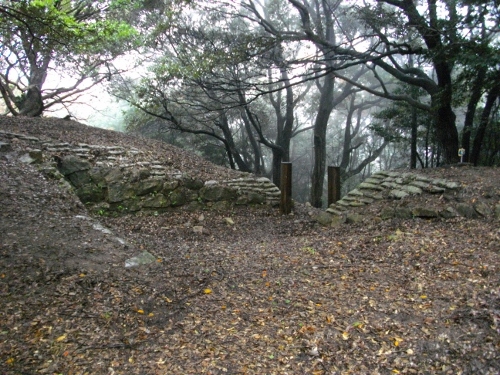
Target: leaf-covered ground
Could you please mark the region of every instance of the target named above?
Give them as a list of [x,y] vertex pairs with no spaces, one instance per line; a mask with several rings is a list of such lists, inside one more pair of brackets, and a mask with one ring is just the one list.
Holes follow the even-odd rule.
[[[500,234],[498,222],[492,219],[408,220],[371,220],[329,229],[312,222],[306,208],[298,205],[293,216],[281,216],[275,208],[239,208],[226,212],[198,212],[174,211],[156,216],[89,217],[82,205],[67,191],[60,189],[55,181],[44,179],[32,166],[21,164],[16,158],[0,156],[0,374],[382,374],[499,374],[500,368],[500,288],[499,278]],[[481,199],[481,180],[500,187],[500,171],[463,168],[445,172],[467,186],[467,200]],[[125,259],[147,250],[158,259],[154,264],[137,268],[124,268]],[[95,229],[96,222],[111,230],[111,235]],[[488,192],[499,200],[499,190]]]

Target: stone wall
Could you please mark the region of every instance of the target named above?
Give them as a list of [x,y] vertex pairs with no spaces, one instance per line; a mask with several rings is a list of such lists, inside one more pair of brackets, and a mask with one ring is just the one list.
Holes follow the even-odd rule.
[[[203,180],[183,172],[155,159],[145,151],[130,147],[62,143],[52,140],[44,140],[27,135],[0,131],[0,152],[8,157],[19,157],[22,162],[35,164],[48,177],[58,179],[68,188],[73,189],[78,196],[93,212],[101,214],[145,211],[158,212],[181,206],[190,209],[216,208],[227,209],[233,205],[279,205],[280,191],[269,179],[242,173],[240,178],[225,180]],[[490,217],[500,218],[500,204],[497,197],[490,199],[486,196],[474,202],[465,202],[460,199],[460,183],[438,178],[432,178],[416,173],[390,171],[376,173],[315,218],[324,225],[359,221],[369,216],[382,219],[399,218],[442,218],[465,217],[469,218]],[[371,210],[377,201],[400,202],[383,205]],[[440,197],[444,199],[418,199],[425,196]]]
[[[259,204],[279,205],[280,191],[269,179],[242,173],[242,178],[218,181],[213,180],[205,181],[169,166],[149,156],[147,152],[130,147],[72,144],[44,140],[34,137],[0,131],[0,152],[11,152],[16,149],[24,150],[20,155],[22,162],[38,164],[39,168],[47,177],[59,179],[73,189],[80,199],[95,212],[102,214],[114,212],[160,211],[175,207],[186,206],[191,209],[198,209],[206,207],[223,208],[234,204],[239,205]],[[25,147],[18,147],[21,142]]]
[[[361,221],[367,218],[383,220],[395,218],[407,219],[416,218],[422,218],[426,219],[463,217],[470,218],[500,218],[500,204],[496,196],[484,196],[472,202],[464,200],[461,196],[461,183],[440,178],[432,178],[416,173],[392,171],[384,171],[375,173],[335,203],[329,206],[325,212],[317,216],[317,220],[324,225],[334,225],[345,222],[349,223]],[[383,204],[377,205],[377,201]],[[375,210],[370,206],[376,206]]]

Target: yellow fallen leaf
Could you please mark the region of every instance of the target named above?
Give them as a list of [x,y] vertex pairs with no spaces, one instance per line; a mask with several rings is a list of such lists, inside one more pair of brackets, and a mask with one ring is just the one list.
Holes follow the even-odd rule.
[[67,336],[68,335],[64,334],[60,336],[54,341],[59,342],[60,342],[64,340],[64,338],[65,340]]
[[212,292],[212,290],[208,288],[206,289],[204,289],[204,294],[211,294]]
[[149,313],[148,316],[151,317],[155,315],[153,313]]
[[402,339],[398,337],[394,337],[394,346],[398,347],[403,340],[404,339]]
[[165,301],[169,303],[170,303],[173,301],[167,297],[165,297]]
[[420,297],[421,299],[425,299],[428,297],[425,295],[421,295]]
[[342,335],[343,340],[348,340],[349,338],[349,333],[347,332],[343,332]]
[[140,309],[139,310],[138,308],[137,313],[142,314],[144,314],[144,310]]
[[128,362],[130,363],[134,363],[134,358],[133,357],[129,357]]
[[14,362],[15,361],[14,358],[10,357],[12,358],[7,359],[6,362],[7,364],[12,365]]
[[79,274],[79,277],[83,277],[87,276],[83,273]]

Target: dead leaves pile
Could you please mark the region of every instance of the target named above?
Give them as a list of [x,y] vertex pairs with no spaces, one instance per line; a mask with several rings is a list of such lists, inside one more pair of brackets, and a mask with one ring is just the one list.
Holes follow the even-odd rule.
[[156,264],[138,270],[112,266],[104,275],[87,274],[82,270],[55,275],[47,271],[28,283],[16,276],[17,265],[7,267],[2,262],[1,295],[0,357],[6,374],[31,373],[54,374],[436,374],[496,374],[500,368],[500,346],[499,231],[494,222],[460,220],[444,222],[406,221],[331,229],[318,228],[302,231],[303,222],[264,211],[243,211],[233,213],[234,226],[228,226],[220,215],[206,212],[205,224],[212,230],[209,236],[196,235],[189,227],[197,218],[186,213],[153,217],[108,219],[106,224],[115,230],[128,233],[127,239],[158,257]]

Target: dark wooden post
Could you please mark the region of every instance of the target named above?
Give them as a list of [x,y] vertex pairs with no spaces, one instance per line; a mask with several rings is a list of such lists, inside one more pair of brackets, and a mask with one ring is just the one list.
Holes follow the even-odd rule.
[[328,166],[328,206],[340,200],[341,189],[340,178],[340,167]]
[[280,211],[283,214],[290,214],[292,206],[292,163],[288,162],[281,162],[281,175],[280,188],[281,192]]

